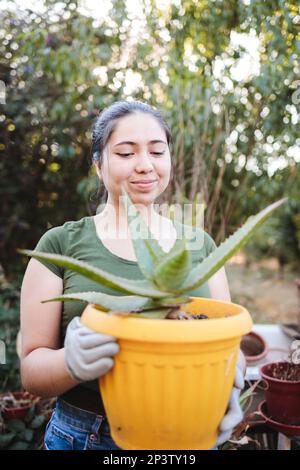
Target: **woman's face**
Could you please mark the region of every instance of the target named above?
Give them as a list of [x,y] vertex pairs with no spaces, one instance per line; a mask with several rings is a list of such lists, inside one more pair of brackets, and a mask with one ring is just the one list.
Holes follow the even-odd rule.
[[141,112],[121,118],[118,122],[115,131],[112,133],[103,153],[103,160],[99,174],[107,188],[109,200],[116,202],[121,194],[121,186],[125,189],[134,203],[149,205],[165,190],[169,183],[171,168],[171,163],[169,149],[165,132],[158,122],[151,115]]

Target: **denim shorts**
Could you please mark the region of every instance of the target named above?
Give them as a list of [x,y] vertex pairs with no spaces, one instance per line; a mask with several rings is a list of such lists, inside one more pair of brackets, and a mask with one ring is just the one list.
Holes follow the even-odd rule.
[[44,450],[121,450],[114,442],[110,434],[109,424],[105,415],[97,414],[81,409],[69,404],[62,399],[58,399],[50,420],[47,425],[44,438]]

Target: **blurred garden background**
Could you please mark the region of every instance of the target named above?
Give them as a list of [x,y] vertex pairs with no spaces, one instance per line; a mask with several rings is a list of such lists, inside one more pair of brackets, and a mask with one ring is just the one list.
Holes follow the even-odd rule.
[[[6,345],[6,363],[0,366],[0,393],[21,390],[16,342],[19,325],[19,292],[28,260],[16,253],[16,248],[32,249],[46,229],[95,213],[101,199],[97,178],[91,167],[90,149],[91,129],[96,116],[106,106],[119,99],[146,101],[161,110],[173,132],[172,156],[175,168],[174,178],[163,196],[163,203],[203,203],[205,208],[205,229],[219,244],[251,215],[284,196],[290,199],[226,267],[233,301],[245,305],[257,323],[297,322],[298,301],[295,280],[300,277],[300,125],[300,8],[298,0],[116,0],[95,2],[89,1],[0,1],[0,127],[0,186],[1,198],[0,223],[0,338]],[[40,442],[36,435],[44,426],[48,410],[47,404],[34,414],[41,418],[32,425],[32,416],[9,431],[10,437],[0,441],[0,447],[38,448]]]

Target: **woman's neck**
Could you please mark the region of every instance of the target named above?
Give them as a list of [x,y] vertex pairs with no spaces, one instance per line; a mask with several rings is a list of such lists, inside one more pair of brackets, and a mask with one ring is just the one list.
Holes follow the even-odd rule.
[[[127,212],[122,201],[117,202],[113,201],[109,198],[99,216],[103,220],[111,227],[113,227],[119,232],[127,232],[128,228]],[[160,222],[160,218],[159,214],[155,211],[153,203],[149,205],[141,204],[136,204],[136,208],[139,213],[146,224],[150,228],[157,228]]]

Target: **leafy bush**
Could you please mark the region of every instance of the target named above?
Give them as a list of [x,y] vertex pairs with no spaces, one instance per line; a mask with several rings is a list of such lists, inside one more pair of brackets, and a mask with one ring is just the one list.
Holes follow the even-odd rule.
[[0,449],[15,450],[41,450],[43,447],[43,438],[46,426],[51,414],[55,399],[49,399],[43,400],[37,397],[32,397],[32,405],[26,414],[23,419],[5,419],[3,416],[3,406],[5,402],[3,395],[0,399],[0,410],[2,407],[2,411],[0,415]]
[[6,357],[6,363],[0,366],[1,368],[0,385],[0,392],[7,390],[15,390],[19,389],[21,385],[20,381],[19,364],[19,359],[16,350],[16,341],[19,328],[19,291],[16,286],[17,282],[13,283],[7,283],[3,275],[0,279],[0,339],[5,343]]
[[300,257],[300,205],[298,201],[290,198],[288,204],[283,208],[282,212],[278,213],[270,222],[263,227],[255,240],[255,244],[251,239],[245,250],[250,259],[257,259],[266,258],[271,255],[277,258],[281,267],[287,266],[291,269],[295,270],[299,267]]

